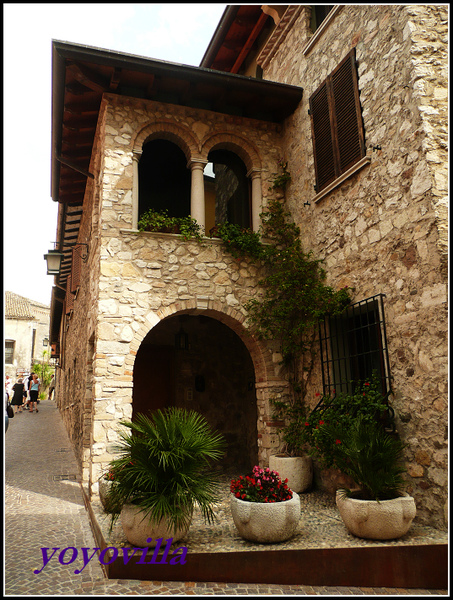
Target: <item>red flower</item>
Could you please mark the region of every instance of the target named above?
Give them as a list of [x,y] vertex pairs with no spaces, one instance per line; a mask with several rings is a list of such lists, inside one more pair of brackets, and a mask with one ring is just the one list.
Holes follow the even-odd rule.
[[335,443],[337,444],[335,445],[337,445],[341,444],[341,440],[337,439]]
[[321,419],[319,422],[319,425],[323,425],[324,423],[323,419],[322,421]]

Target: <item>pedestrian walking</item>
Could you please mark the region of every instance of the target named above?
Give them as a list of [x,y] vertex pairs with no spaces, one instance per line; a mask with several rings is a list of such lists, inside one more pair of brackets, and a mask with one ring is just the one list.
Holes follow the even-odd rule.
[[36,374],[32,374],[32,378],[29,393],[30,397],[29,404],[29,409],[30,413],[34,413],[33,412],[36,407],[36,412],[39,412],[37,405],[39,395],[40,385],[40,381]]
[[22,408],[24,403],[24,393],[25,387],[22,378],[19,378],[12,388],[13,396],[11,401],[11,405],[15,407],[15,415],[18,412],[22,412]]
[[5,390],[8,395],[8,398],[11,398],[12,390],[12,381],[8,374],[7,376],[6,374],[5,381]]

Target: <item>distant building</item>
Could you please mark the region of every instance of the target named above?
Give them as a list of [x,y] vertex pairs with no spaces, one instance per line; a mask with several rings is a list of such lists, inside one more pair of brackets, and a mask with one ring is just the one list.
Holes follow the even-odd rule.
[[5,352],[4,356],[5,374],[9,375],[14,378],[19,376],[26,372],[29,372],[34,362],[42,360],[43,351],[48,349],[49,339],[50,307],[6,290],[5,295]]

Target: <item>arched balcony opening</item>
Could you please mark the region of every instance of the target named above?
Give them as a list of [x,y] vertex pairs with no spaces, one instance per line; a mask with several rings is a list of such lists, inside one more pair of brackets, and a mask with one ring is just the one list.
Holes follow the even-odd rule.
[[245,228],[251,227],[251,187],[250,180],[247,176],[247,168],[243,161],[233,152],[223,149],[218,149],[210,152],[208,156],[208,163],[205,174],[206,230],[209,231],[215,225],[227,222],[239,225]]
[[150,208],[158,211],[167,210],[169,215],[175,217],[184,217],[190,214],[191,190],[191,173],[187,165],[187,160],[183,151],[173,142],[163,139],[154,139],[144,144],[138,165],[139,193],[138,212],[140,216]]

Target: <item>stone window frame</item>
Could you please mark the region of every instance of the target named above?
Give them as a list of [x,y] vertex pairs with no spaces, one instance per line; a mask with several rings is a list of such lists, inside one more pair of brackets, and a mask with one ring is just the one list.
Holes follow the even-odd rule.
[[344,5],[334,5],[333,9],[331,10],[323,21],[310,38],[309,40],[302,50],[302,55],[307,56],[318,42],[325,32],[330,26],[331,24],[344,7]]

